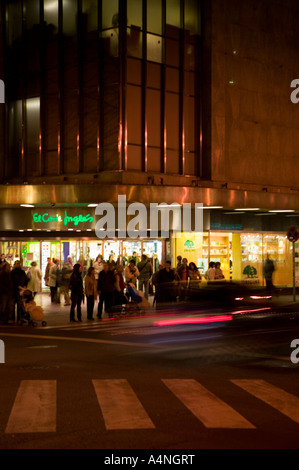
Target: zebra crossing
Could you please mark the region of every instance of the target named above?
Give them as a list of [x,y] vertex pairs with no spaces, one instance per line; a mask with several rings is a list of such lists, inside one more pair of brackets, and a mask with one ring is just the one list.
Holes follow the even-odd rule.
[[[257,424],[251,421],[251,417],[242,415],[231,406],[209,390],[195,379],[168,379],[160,379],[165,388],[165,396],[159,397],[159,401],[165,401],[165,411],[167,415],[167,406],[169,399],[168,393],[173,395],[177,404],[183,405],[187,413],[191,413],[206,429],[233,429],[254,430],[258,428]],[[59,412],[57,404],[57,380],[52,380],[22,380],[19,384],[7,423],[0,423],[0,429],[4,429],[6,435],[26,433],[57,433],[57,416]],[[102,416],[106,430],[154,430],[158,428],[151,415],[151,410],[146,409],[142,402],[142,397],[136,393],[127,379],[92,379],[93,390],[98,404],[98,414]],[[229,379],[230,383],[247,394],[252,396],[299,425],[299,397],[264,380],[252,379]]]

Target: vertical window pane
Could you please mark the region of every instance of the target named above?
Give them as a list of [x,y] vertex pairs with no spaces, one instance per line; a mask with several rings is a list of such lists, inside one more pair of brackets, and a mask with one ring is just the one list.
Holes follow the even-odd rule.
[[97,123],[99,119],[98,112],[98,92],[96,87],[90,88],[85,87],[84,90],[84,111],[83,109],[84,117],[83,121],[84,125],[84,159],[83,163],[85,172],[97,172],[97,150],[98,128]]
[[127,28],[127,52],[129,56],[138,58],[142,58],[142,32],[141,30],[134,27],[135,28]]
[[132,143],[134,144],[141,145],[141,124],[142,120],[141,115],[141,88],[137,86],[127,85],[127,103],[131,104],[127,108],[127,127],[128,143]]
[[105,29],[113,27],[118,27],[119,23],[118,16],[118,0],[103,0],[102,9],[102,29]]
[[28,154],[37,154],[39,150],[39,145],[40,123],[40,98],[32,98],[26,100],[26,123],[27,145],[27,150]]
[[175,26],[176,28],[180,28],[180,0],[166,0],[166,24],[169,25]]
[[147,31],[158,34],[162,35],[162,4],[161,0],[148,0],[147,3]]
[[64,98],[64,136],[63,134],[64,141],[63,166],[65,173],[73,173],[79,171],[78,164],[77,156],[78,134],[78,129],[79,125],[78,120],[78,97],[76,91],[70,92],[66,91]]
[[185,30],[186,30],[190,31],[190,35],[193,35],[200,34],[199,10],[198,2],[194,2],[194,0],[185,0]]
[[142,28],[142,1],[140,0],[127,0],[127,25],[130,26],[136,26]]
[[6,15],[6,25],[7,41],[8,45],[12,45],[15,41],[21,37],[22,31],[22,12],[21,1],[15,1],[17,2],[7,4]]
[[118,57],[119,53],[119,37],[118,28],[114,28],[116,29],[110,29],[106,30],[101,33],[101,37],[103,41],[103,46],[105,53],[106,54],[113,57]]
[[165,97],[166,126],[167,134],[167,149],[179,149],[179,94],[170,93],[166,92]]
[[35,2],[28,0],[24,0],[23,5],[23,13],[25,21],[26,28],[29,29],[33,28],[33,26],[39,24],[39,2]]
[[36,175],[38,172],[38,161],[39,149],[40,141],[39,143],[40,129],[40,98],[32,98],[26,100],[26,130],[27,152],[27,175]]
[[10,158],[8,160],[8,175],[14,176],[18,176],[19,172],[19,163],[21,154],[22,144],[22,102],[23,101],[19,100],[14,102],[9,103],[9,154]]
[[161,91],[148,89],[147,92],[147,117],[146,115],[147,123],[147,140],[148,146],[153,146],[159,148],[161,141]]
[[86,19],[85,23],[87,32],[96,31],[98,28],[98,1],[96,0],[83,0],[82,5],[82,12],[86,18]]
[[77,14],[77,0],[64,0],[63,3],[63,34],[67,36],[73,36],[76,34],[77,26],[76,28]]
[[58,0],[44,0],[44,20],[48,25],[52,25],[54,28],[54,32],[57,33],[58,31]]
[[162,62],[162,37],[150,34],[147,34],[147,60],[160,63]]

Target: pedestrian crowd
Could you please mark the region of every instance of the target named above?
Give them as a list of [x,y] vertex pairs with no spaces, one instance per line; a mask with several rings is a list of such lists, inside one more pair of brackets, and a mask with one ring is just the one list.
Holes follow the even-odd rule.
[[[154,304],[183,300],[190,289],[197,289],[202,281],[202,277],[195,263],[178,256],[176,268],[172,268],[169,260],[164,265],[156,264],[154,268],[147,255],[143,254],[140,261],[136,253],[125,266],[110,261],[104,261],[100,254],[83,276],[81,263],[73,263],[71,255],[67,257],[67,261],[60,267],[59,260],[48,258],[44,276],[45,285],[50,288],[51,304],[60,304],[63,297],[65,306],[70,306],[70,322],[82,321],[82,303],[86,301],[88,320],[94,320],[94,312],[100,321],[103,317],[103,311],[111,317],[114,311],[129,303],[134,303],[145,307],[149,307],[148,299],[150,294],[154,294]],[[15,261],[12,267],[2,254],[0,261],[0,322],[6,324],[15,322],[17,313],[17,321],[21,321],[20,289],[25,287],[32,292],[33,296],[42,291],[42,281],[43,275],[34,260],[26,273],[22,267],[20,261]],[[219,263],[210,263],[209,267],[205,274],[205,278],[209,282],[225,279]]]

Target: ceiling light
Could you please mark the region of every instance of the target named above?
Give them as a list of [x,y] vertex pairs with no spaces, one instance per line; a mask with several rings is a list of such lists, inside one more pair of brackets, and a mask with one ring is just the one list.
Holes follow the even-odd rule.
[[88,207],[97,207],[98,204],[95,204],[91,203],[93,204],[88,204]]
[[25,207],[29,208],[32,207],[36,207],[34,205],[30,204],[20,204],[21,207]]
[[295,210],[271,210],[268,212],[273,213],[284,213],[295,212]]
[[257,211],[261,209],[259,208],[243,208],[239,209],[235,209],[235,211]]

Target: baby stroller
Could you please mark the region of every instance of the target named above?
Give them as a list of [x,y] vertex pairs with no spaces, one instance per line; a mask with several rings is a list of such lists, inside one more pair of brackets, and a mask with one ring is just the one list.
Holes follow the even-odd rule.
[[20,288],[19,297],[20,295],[20,301],[21,319],[18,323],[22,324],[27,321],[28,322],[28,326],[32,326],[37,327],[39,320],[41,323],[41,325],[45,327],[47,323],[44,319],[44,315],[42,307],[36,305],[33,296],[32,292],[26,288]]
[[127,292],[126,296],[128,300],[127,302],[123,307],[122,311],[122,315],[126,316],[131,315],[142,315],[145,313],[145,309],[148,309],[150,306],[149,302],[144,298],[143,292],[137,290],[133,283],[127,283]]

